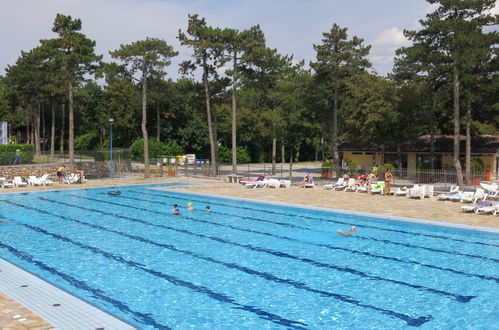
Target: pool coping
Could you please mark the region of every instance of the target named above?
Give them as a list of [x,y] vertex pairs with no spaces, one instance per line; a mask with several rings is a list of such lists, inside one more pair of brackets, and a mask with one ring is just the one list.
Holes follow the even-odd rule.
[[452,228],[485,232],[490,233],[499,234],[499,228],[461,224],[441,221],[396,216],[374,213],[356,211],[306,205],[296,204],[284,202],[263,200],[250,198],[235,197],[223,195],[194,192],[176,189],[157,187],[152,188],[152,190],[178,192],[207,197],[213,197],[232,200],[242,200],[250,202],[272,205],[298,208],[344,214],[376,218],[387,220],[439,226],[442,227],[448,227]]
[[24,306],[50,324],[55,329],[106,329],[127,330],[138,329],[134,325],[82,298],[78,297],[64,289],[9,261],[0,257],[0,291]]

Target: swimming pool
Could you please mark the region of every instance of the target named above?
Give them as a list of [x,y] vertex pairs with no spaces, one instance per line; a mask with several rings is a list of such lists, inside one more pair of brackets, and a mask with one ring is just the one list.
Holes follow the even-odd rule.
[[[159,185],[121,187],[122,195],[108,196],[106,188],[0,195],[0,220],[12,220],[17,224],[2,224],[0,232],[0,257],[5,259],[142,328],[272,329],[277,328],[303,329],[448,328],[473,329],[498,327],[499,234],[385,220],[377,218],[188,194],[164,190]],[[360,231],[349,238],[336,234],[338,228],[346,230],[354,223]],[[181,205],[181,216],[170,215],[173,203]],[[188,202],[194,203],[195,211],[189,213],[185,207]],[[214,212],[202,212],[208,204]]]

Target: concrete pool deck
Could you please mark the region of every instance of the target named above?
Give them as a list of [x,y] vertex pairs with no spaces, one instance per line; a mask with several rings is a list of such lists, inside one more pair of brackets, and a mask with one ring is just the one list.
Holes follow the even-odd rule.
[[[222,196],[253,199],[271,202],[278,202],[325,208],[385,215],[389,217],[402,217],[414,219],[435,221],[443,225],[450,224],[473,226],[474,230],[482,227],[484,231],[499,231],[499,216],[487,215],[478,215],[474,213],[461,213],[461,203],[446,201],[438,201],[436,197],[422,200],[402,197],[386,197],[378,195],[368,195],[364,193],[325,190],[321,185],[305,189],[295,186],[280,189],[262,188],[251,189],[238,184],[207,178],[177,177],[154,178],[146,179],[135,177],[121,179],[109,179],[91,180],[85,184],[87,188],[106,187],[112,187],[124,185],[176,182],[198,183],[194,185],[169,188],[181,191],[205,194],[213,194]],[[52,329],[51,325],[25,307],[0,292],[0,329]],[[57,183],[52,186],[40,187],[36,186],[0,189],[0,198],[3,193],[17,193],[31,191],[63,189],[82,189],[82,185],[70,185]],[[204,205],[194,205],[195,208],[204,208]]]

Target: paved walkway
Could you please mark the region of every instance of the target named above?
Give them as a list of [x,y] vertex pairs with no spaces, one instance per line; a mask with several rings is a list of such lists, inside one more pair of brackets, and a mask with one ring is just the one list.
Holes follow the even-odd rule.
[[[179,190],[243,198],[248,198],[314,206],[380,214],[435,221],[476,226],[481,226],[499,229],[499,216],[487,215],[477,215],[473,213],[462,213],[460,209],[460,203],[439,201],[435,198],[421,200],[402,197],[387,197],[362,193],[324,190],[321,186],[307,189],[299,188],[295,186],[281,189],[263,188],[249,189],[239,184],[205,178],[179,177],[152,178],[147,179],[132,177],[124,179],[112,179],[92,180],[86,183],[86,188],[135,184],[142,184],[179,181],[200,183],[200,185],[174,188]],[[0,293],[0,329],[50,329],[51,326],[25,308],[6,296]],[[82,189],[83,185],[64,185],[56,183],[53,187],[32,187],[0,189],[0,195],[3,193],[59,189]]]

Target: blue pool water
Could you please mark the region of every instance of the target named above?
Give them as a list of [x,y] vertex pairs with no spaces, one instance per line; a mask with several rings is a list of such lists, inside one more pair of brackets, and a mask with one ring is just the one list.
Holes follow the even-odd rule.
[[[0,224],[0,257],[5,259],[144,329],[192,328],[219,329],[394,329],[418,327],[422,329],[498,329],[499,319],[499,234],[386,220],[352,215],[166,191],[157,185],[120,187],[121,196],[108,196],[106,188],[0,195],[0,220],[9,220],[17,223]],[[338,235],[336,229],[348,230],[354,223],[360,231],[349,238]],[[182,208],[180,217],[169,214],[175,202]],[[196,209],[191,213],[185,209],[190,201]],[[211,205],[212,213],[203,212],[206,205]]]

